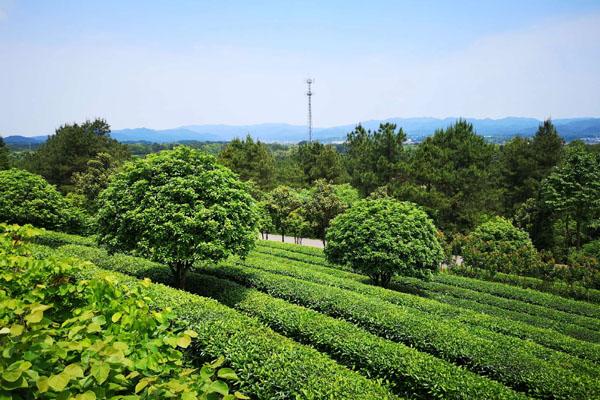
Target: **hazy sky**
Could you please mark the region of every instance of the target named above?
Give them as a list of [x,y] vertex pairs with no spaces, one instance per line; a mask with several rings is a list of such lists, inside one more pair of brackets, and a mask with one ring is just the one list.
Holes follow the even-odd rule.
[[513,116],[550,117],[600,116],[600,1],[553,0],[453,1],[223,1],[36,1],[0,0],[0,135],[50,133],[60,124],[98,116],[106,118],[114,129],[143,126],[158,129],[191,124],[247,124],[269,122],[306,123],[305,77],[314,77],[314,125],[328,126],[389,117],[433,116],[496,117]]

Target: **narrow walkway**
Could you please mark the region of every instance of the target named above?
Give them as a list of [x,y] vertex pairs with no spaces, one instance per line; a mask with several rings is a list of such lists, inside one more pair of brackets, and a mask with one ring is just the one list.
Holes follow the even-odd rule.
[[[324,248],[323,242],[321,240],[317,239],[303,238],[301,244],[305,246],[315,247],[320,248]],[[268,239],[266,240],[281,242],[281,235],[275,234],[269,234]],[[288,236],[284,236],[285,243],[295,244],[293,237]],[[258,237],[262,239],[261,235]]]

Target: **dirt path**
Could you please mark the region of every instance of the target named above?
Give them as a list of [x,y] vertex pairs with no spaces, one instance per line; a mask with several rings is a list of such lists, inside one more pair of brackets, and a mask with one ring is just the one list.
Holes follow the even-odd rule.
[[[320,248],[324,248],[322,241],[318,239],[315,239],[303,238],[301,244],[305,246],[315,247]],[[268,240],[281,242],[281,235],[273,234],[269,234],[267,241]],[[289,243],[294,244],[294,238],[289,236],[285,236],[284,239],[285,239],[285,243]],[[259,237],[262,239],[261,235]]]

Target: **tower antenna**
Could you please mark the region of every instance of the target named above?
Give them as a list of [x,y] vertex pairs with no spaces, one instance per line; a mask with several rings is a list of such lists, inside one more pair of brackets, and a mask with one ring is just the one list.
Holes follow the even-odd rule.
[[308,90],[306,94],[308,98],[308,126],[309,142],[312,142],[312,107],[311,98],[313,94],[312,89],[311,91],[311,86],[314,82],[314,79],[310,78],[309,77],[306,81],[306,82],[308,86]]

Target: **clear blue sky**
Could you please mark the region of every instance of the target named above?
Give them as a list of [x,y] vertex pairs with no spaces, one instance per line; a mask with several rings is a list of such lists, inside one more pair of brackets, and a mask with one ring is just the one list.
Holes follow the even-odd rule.
[[136,127],[164,128],[205,123],[243,124],[269,122],[305,123],[304,77],[315,77],[314,116],[316,126],[329,126],[386,117],[434,116],[499,117],[507,116],[560,117],[600,115],[600,1],[549,0],[493,1],[212,1],[34,1],[0,0],[0,135],[49,133],[62,123],[102,116],[115,128]]

